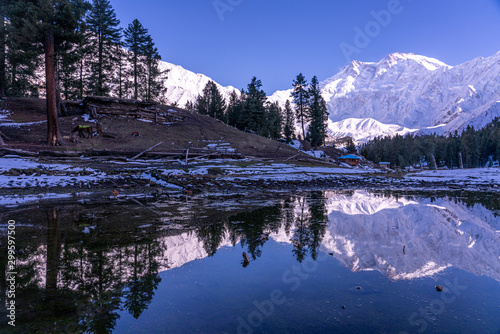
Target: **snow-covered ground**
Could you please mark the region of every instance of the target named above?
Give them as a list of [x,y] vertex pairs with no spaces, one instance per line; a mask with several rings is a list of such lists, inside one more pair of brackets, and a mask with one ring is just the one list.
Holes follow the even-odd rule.
[[[21,175],[0,175],[0,188],[28,188],[32,186],[37,186],[49,188],[69,186],[77,184],[82,186],[86,186],[103,178],[107,177],[105,173],[97,171],[91,168],[74,167],[70,165],[40,163],[33,160],[18,158],[6,158],[4,157],[0,159],[0,173],[6,172],[15,169],[19,171]],[[39,175],[33,172],[33,169],[39,169],[42,173]],[[47,175],[46,172],[54,173],[56,175]]]
[[[106,173],[89,168],[84,168],[63,164],[42,163],[32,159],[26,159],[14,157],[10,158],[5,156],[0,159],[0,173],[11,172],[15,169],[17,173],[13,175],[0,175],[0,189],[13,188],[19,188],[28,189],[32,187],[41,187],[47,189],[47,193],[32,195],[2,195],[0,192],[0,205],[9,205],[48,199],[65,198],[75,196],[71,193],[59,194],[48,191],[57,187],[78,186],[84,189],[89,187],[94,183],[106,178],[113,178],[117,176],[108,176]],[[33,170],[38,168],[39,175]]]
[[4,119],[10,116],[11,114],[11,112],[9,110],[3,109],[1,110],[0,111],[0,120]]
[[303,149],[301,144],[299,140],[294,140],[288,145],[290,146],[305,153],[309,155],[317,158],[321,158],[326,155],[325,154],[324,151],[320,150],[312,150],[306,151]]
[[[84,168],[74,167],[70,165],[47,163],[41,163],[33,160],[13,157],[11,158],[3,156],[5,157],[0,158],[0,173],[9,170],[13,168],[20,169],[39,168],[45,170],[69,171],[67,170],[75,171],[82,171]],[[93,171],[93,169],[87,168],[86,171]]]
[[[381,170],[365,166],[351,167],[324,166],[310,167],[301,166],[293,163],[257,163],[249,161],[217,160],[208,164],[204,163],[190,164],[188,169],[180,163],[177,167],[156,169],[152,165],[159,162],[147,161],[140,164],[135,163],[129,166],[127,176],[117,175],[110,175],[103,171],[91,168],[76,167],[69,164],[59,164],[42,162],[32,158],[21,158],[13,156],[0,158],[0,205],[6,205],[31,201],[37,201],[42,197],[38,194],[31,197],[23,195],[2,195],[1,189],[27,189],[35,187],[39,190],[46,189],[47,194],[42,196],[43,199],[54,197],[54,189],[58,187],[77,187],[83,191],[88,191],[94,186],[111,179],[135,180],[139,179],[153,182],[159,186],[171,191],[180,191],[185,188],[165,181],[166,177],[173,177],[172,182],[179,180],[184,185],[189,178],[202,178],[208,174],[212,175],[214,179],[204,179],[209,190],[212,181],[234,182],[236,187],[242,181],[288,182],[301,181],[334,181],[341,184],[345,181],[374,187],[421,188],[422,181],[430,182],[429,188],[434,183],[437,188],[445,186],[468,188],[479,190],[487,186],[494,192],[500,185],[500,168],[426,171],[418,173],[411,173],[400,179],[380,177]],[[74,196],[71,194],[58,194],[63,197]]]
[[262,163],[260,164],[254,164],[247,167],[241,167],[236,165],[226,164],[219,164],[207,165],[196,167],[192,167],[187,171],[180,169],[170,169],[164,170],[163,174],[172,176],[185,174],[196,175],[204,175],[208,174],[209,170],[216,168],[222,170],[224,175],[232,176],[239,179],[246,177],[256,179],[294,180],[298,178],[308,178],[315,175],[332,175],[353,174],[380,173],[380,170],[367,167],[350,168],[328,167],[308,167],[298,166],[294,164],[277,163],[267,164]]
[[500,168],[477,168],[475,169],[466,169],[444,170],[438,170],[434,171],[428,170],[413,174],[409,174],[405,177],[410,179],[419,180],[433,182],[452,182],[458,184],[473,183],[477,183],[500,184]]
[[4,127],[16,127],[29,126],[38,124],[42,124],[48,122],[45,120],[43,121],[34,122],[18,123],[2,123],[0,124]]
[[6,188],[10,187],[21,188],[28,188],[34,186],[38,186],[47,188],[60,187],[64,187],[74,185],[80,185],[84,187],[109,176],[102,172],[98,172],[90,175],[50,175],[29,175],[23,174],[18,176],[0,175],[0,188]]

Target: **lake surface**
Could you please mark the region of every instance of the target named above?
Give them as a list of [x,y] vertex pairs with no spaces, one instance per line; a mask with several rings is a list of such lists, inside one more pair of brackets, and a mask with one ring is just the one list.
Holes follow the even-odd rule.
[[[356,190],[348,192],[324,191],[246,195],[221,194],[192,199],[183,197],[148,199],[94,199],[0,208],[1,273],[9,273],[7,253],[8,220],[15,221],[16,255],[15,328],[8,325],[5,292],[8,288],[5,279],[1,280],[0,332],[13,333],[465,333],[500,333],[500,202],[494,195],[461,194],[403,195]],[[248,255],[251,263],[243,263],[243,251]],[[445,288],[440,292],[436,290],[436,284]]]

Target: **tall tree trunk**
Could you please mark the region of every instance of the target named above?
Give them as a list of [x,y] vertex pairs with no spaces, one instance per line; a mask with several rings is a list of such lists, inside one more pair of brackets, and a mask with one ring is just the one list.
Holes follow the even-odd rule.
[[137,54],[134,54],[134,99],[138,100],[138,91],[137,74]]
[[100,32],[99,31],[98,42],[98,79],[96,93],[97,96],[103,96],[103,44],[103,38]]
[[11,75],[10,90],[9,95],[14,96],[16,95],[17,89],[15,88],[17,77],[17,64],[12,64]]
[[83,83],[83,69],[84,63],[83,56],[80,61],[80,70],[79,87],[79,99],[83,99],[83,95],[84,93],[83,88],[84,90]]
[[306,140],[305,131],[304,122],[303,111],[301,107],[301,118],[300,116],[301,120],[302,130],[303,136],[302,140],[306,141],[304,140]]
[[119,44],[117,44],[117,51],[119,59],[119,97],[120,99],[123,97],[122,84],[122,69],[123,65],[121,45]]
[[48,128],[47,137],[47,144],[51,146],[63,145],[64,143],[60,134],[57,113],[56,83],[54,51],[54,31],[48,28],[45,34],[45,62],[46,84],[47,117],[47,124]]
[[0,97],[4,97],[6,89],[6,70],[5,66],[6,60],[6,34],[4,14],[4,9],[2,5],[0,5]]
[[56,97],[57,115],[60,116],[67,116],[68,114],[67,110],[65,106],[61,97],[59,74],[58,70],[56,65],[55,72],[55,81],[56,93]]

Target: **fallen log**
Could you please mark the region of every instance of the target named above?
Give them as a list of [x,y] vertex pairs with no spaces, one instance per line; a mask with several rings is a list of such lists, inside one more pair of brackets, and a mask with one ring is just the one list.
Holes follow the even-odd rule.
[[143,151],[135,156],[131,158],[131,160],[135,160],[137,158],[141,156],[145,153],[152,150],[153,149],[158,146],[162,144],[164,142],[160,142],[155,145]]
[[286,159],[283,161],[285,162],[295,158],[301,154],[299,153]]
[[308,162],[322,164],[333,166],[337,166],[336,165],[330,162],[328,162],[321,160],[305,158],[300,158],[296,160],[299,161],[304,162]]
[[19,150],[21,149],[16,149],[0,148],[0,155],[5,155],[9,154],[23,156],[28,156],[33,157],[38,156],[38,153],[29,151]]
[[8,136],[7,136],[2,132],[0,130],[0,138],[5,140],[8,141],[10,140]]

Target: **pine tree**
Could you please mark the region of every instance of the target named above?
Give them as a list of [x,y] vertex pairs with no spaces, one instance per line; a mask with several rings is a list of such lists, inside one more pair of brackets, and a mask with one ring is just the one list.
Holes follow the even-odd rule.
[[278,102],[271,103],[267,101],[266,119],[266,123],[265,125],[267,129],[265,135],[270,138],[276,140],[282,137],[282,128],[283,121],[282,110]]
[[227,116],[227,120],[228,124],[233,126],[239,129],[244,129],[244,126],[240,123],[242,115],[242,101],[240,97],[236,92],[237,91],[232,91],[234,92],[231,92],[229,101],[226,113]]
[[133,78],[133,85],[134,91],[133,98],[138,100],[139,94],[139,80],[146,70],[142,65],[140,57],[144,54],[147,42],[148,34],[148,30],[136,19],[131,23],[127,27],[124,32],[124,46],[128,48],[130,52],[130,60],[133,66],[131,74]]
[[92,7],[88,2],[81,0],[73,1],[73,9],[75,13],[74,29],[68,30],[65,34],[64,38],[58,37],[56,41],[57,74],[60,80],[61,92],[64,96],[66,100],[73,99],[82,99],[84,87],[83,74],[83,61],[89,51],[88,43],[85,38],[87,28],[85,19],[87,11]]
[[144,58],[145,65],[146,71],[146,89],[145,93],[144,100],[149,101],[153,101],[164,102],[166,101],[161,101],[161,97],[166,93],[166,89],[163,82],[167,79],[166,75],[167,71],[161,71],[159,64],[161,57],[152,38],[149,34],[146,38],[146,42],[143,54]]
[[[56,56],[58,51],[63,51],[70,48],[75,38],[78,23],[83,14],[79,6],[85,1],[75,0],[17,0],[13,4],[10,18],[14,25],[20,27],[16,36],[26,42],[27,39],[32,38],[31,44],[41,53],[43,51],[45,62],[45,75],[47,110],[47,123],[48,127],[47,136],[49,145],[61,145],[64,143],[60,134],[57,115],[58,111],[57,94],[58,88],[56,64]],[[39,46],[43,44],[43,50]],[[17,24],[22,21],[22,25]]]
[[195,108],[198,112],[199,113],[203,115],[209,115],[210,102],[211,94],[211,87],[212,81],[209,81],[205,86],[203,90],[201,95],[198,95],[198,96],[195,103]]
[[356,151],[356,147],[354,142],[352,138],[348,136],[346,146],[346,150],[350,153],[355,153]]
[[187,101],[184,107],[184,109],[190,112],[194,112],[196,110],[195,105],[192,101]]
[[308,91],[310,98],[308,109],[309,115],[311,122],[309,130],[310,134],[310,141],[312,146],[316,147],[324,145],[327,132],[326,134],[327,127],[328,115],[326,103],[321,95],[321,91],[319,87],[319,82],[316,76],[314,76],[311,82],[310,87]]
[[287,143],[291,143],[294,138],[295,140],[295,115],[294,115],[292,107],[289,100],[287,100],[285,104],[285,108],[284,135]]
[[307,82],[304,76],[303,76],[301,72],[293,82],[293,90],[291,94],[293,98],[293,102],[295,105],[295,109],[297,117],[301,123],[303,139],[305,139],[306,135],[305,130],[305,123],[309,120],[308,109],[307,107],[309,98],[309,94],[307,88]]
[[117,63],[118,64],[117,69],[117,81],[118,87],[117,92],[119,99],[123,98],[126,93],[127,88],[126,81],[126,64],[127,56],[126,52],[123,48],[122,41],[115,46],[116,51]]
[[4,82],[9,96],[38,96],[37,86],[30,84],[37,81],[35,71],[40,64],[40,55],[43,51],[41,47],[42,43],[41,35],[37,26],[39,19],[39,14],[34,7],[37,3],[26,1],[10,1],[10,6],[4,6],[9,24],[5,26],[6,46],[7,50],[5,54],[8,67],[5,71],[10,73]]
[[265,116],[266,111],[265,104],[267,100],[266,93],[261,89],[262,85],[261,81],[254,77],[253,77],[251,82],[247,88],[247,92],[244,92],[244,99],[241,117],[245,118],[244,123],[246,123],[248,129],[258,134],[262,135],[265,130],[266,121]]
[[114,67],[117,63],[117,59],[115,55],[115,47],[120,41],[121,35],[121,31],[118,27],[120,22],[117,18],[114,10],[108,0],[93,0],[92,8],[87,22],[89,34],[88,38],[91,44],[92,52],[95,56],[95,59],[91,60],[91,66],[90,89],[93,94],[99,96],[107,96],[110,92],[110,85],[113,80],[113,71]]
[[205,87],[204,87],[202,95],[198,96],[196,103],[196,108],[200,114],[208,115],[212,117],[217,119],[224,120],[225,116],[224,111],[225,113],[226,105],[225,100],[220,93],[215,82],[209,81]]
[[460,166],[459,159],[459,154],[462,153],[463,162],[465,166],[470,168],[483,166],[488,162],[500,158],[500,153],[499,149],[500,143],[498,135],[500,128],[499,119],[494,119],[491,123],[479,130],[475,130],[472,126],[468,126],[460,135],[456,132],[447,136],[432,134],[433,135],[415,136],[409,134],[404,137],[397,135],[393,137],[388,136],[383,138],[377,138],[363,145],[361,151],[366,158],[376,162],[385,161],[389,161],[393,164],[403,166],[414,164],[420,164],[421,161],[431,162],[431,155],[434,155],[438,166],[447,166],[451,168],[455,168]]

